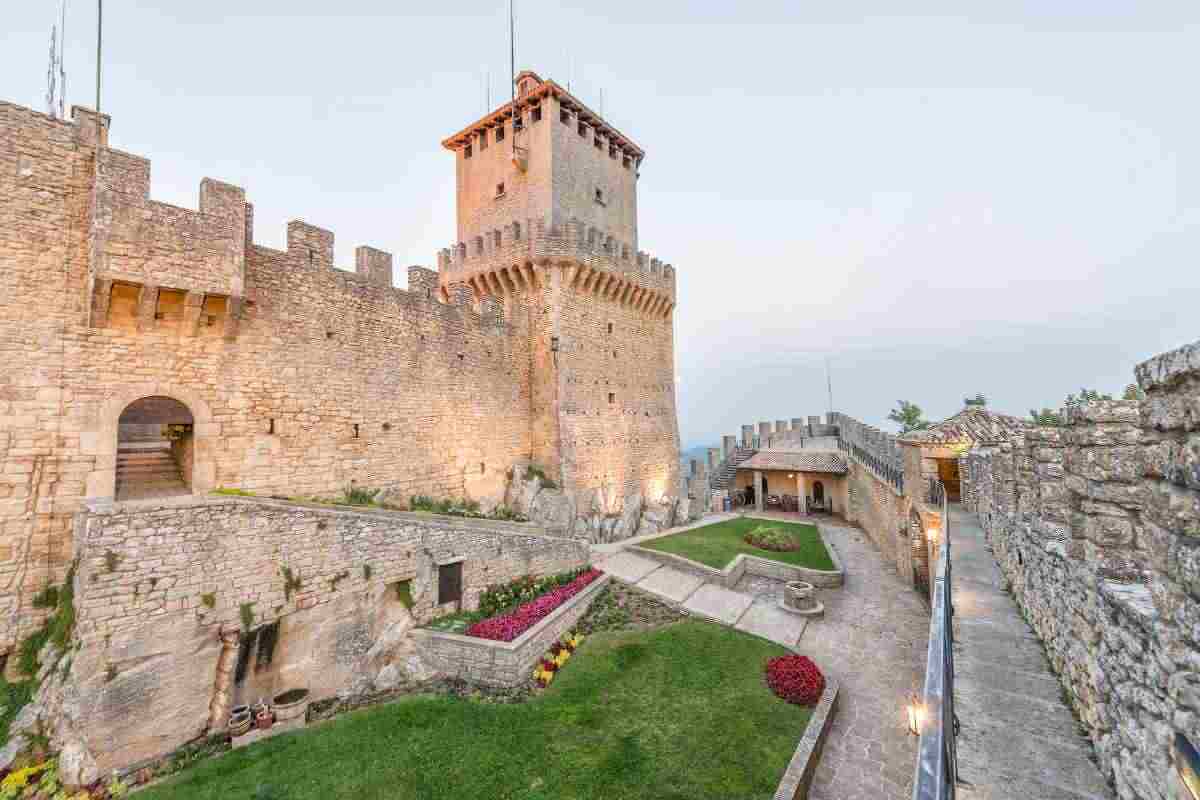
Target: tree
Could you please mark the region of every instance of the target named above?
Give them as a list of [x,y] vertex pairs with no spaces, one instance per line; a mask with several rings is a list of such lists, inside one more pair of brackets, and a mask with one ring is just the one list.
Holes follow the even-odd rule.
[[981,407],[985,407],[987,404],[987,397],[981,392],[972,397],[968,397],[964,398],[964,405],[968,407],[976,406]]
[[888,419],[900,425],[901,429],[900,433],[904,434],[916,430],[921,430],[929,427],[930,423],[922,417],[922,410],[918,405],[904,400],[898,400],[899,407],[890,412]]
[[1145,393],[1136,383],[1131,383],[1125,388],[1122,399],[1127,400],[1143,400],[1147,397]]
[[1035,424],[1043,426],[1058,426],[1062,424],[1060,415],[1056,412],[1048,408],[1043,408],[1040,412],[1035,409],[1030,409],[1030,415],[1031,419]]

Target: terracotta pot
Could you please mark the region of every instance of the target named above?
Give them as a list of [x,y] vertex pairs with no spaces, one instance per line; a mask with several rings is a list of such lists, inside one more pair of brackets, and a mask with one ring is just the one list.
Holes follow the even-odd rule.
[[273,698],[276,722],[280,722],[305,717],[310,700],[310,695],[308,689],[291,689],[278,694]]
[[255,717],[255,723],[257,728],[261,730],[265,730],[270,728],[273,722],[272,715],[269,710],[261,710]]

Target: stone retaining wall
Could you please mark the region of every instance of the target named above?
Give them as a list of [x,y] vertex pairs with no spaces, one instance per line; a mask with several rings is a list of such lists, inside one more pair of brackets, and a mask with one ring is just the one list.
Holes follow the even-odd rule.
[[512,642],[502,642],[430,629],[419,629],[412,632],[424,659],[440,673],[485,685],[514,688],[529,681],[535,666],[554,642],[558,640],[582,618],[593,601],[612,579],[606,575],[595,581]]
[[1064,410],[1062,427],[1041,427],[1003,445],[974,449],[967,458],[971,506],[980,519],[1019,606],[1045,646],[1049,658],[1093,742],[1101,769],[1114,783],[1120,798],[1169,798],[1176,792],[1177,734],[1183,748],[1200,745],[1200,479],[1200,346],[1199,342],[1148,360],[1135,370],[1147,397],[1141,401],[1100,401]]
[[[483,588],[525,575],[559,573],[585,566],[590,556],[586,544],[548,536],[528,525],[409,513],[347,509],[240,498],[186,498],[170,504],[130,503],[80,514],[75,590],[77,622],[69,677],[45,688],[39,702],[58,746],[84,752],[90,770],[106,772],[166,753],[224,722],[230,705],[296,687],[309,688],[313,699],[383,689],[431,677],[437,670],[425,661],[410,634],[415,625],[458,607],[439,596],[439,569],[461,563],[463,608],[475,608]],[[277,623],[273,659],[254,658],[239,684],[234,675],[241,633]]]

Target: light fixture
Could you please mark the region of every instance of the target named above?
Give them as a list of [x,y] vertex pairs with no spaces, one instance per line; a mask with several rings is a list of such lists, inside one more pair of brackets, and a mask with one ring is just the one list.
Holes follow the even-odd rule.
[[916,693],[910,693],[906,707],[907,720],[909,733],[915,736],[919,736],[926,712],[924,705],[919,699]]
[[927,530],[927,535],[931,543],[936,545],[940,534],[940,530],[937,526],[933,526]]

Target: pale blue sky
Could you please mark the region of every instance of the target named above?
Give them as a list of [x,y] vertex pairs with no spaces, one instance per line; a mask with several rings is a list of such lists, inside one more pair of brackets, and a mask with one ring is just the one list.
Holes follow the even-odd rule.
[[[678,267],[677,349],[680,427],[684,444],[711,442],[745,422],[825,412],[824,357],[831,358],[836,409],[879,424],[898,398],[912,399],[936,419],[957,412],[963,395],[984,391],[998,410],[1020,414],[1086,386],[1119,393],[1141,359],[1200,337],[1200,111],[1200,4],[1099,2],[912,3],[864,2],[611,2],[580,5],[518,0],[518,64],[559,80],[597,109],[603,88],[605,116],[646,150],[639,195],[641,247]],[[255,205],[259,243],[280,246],[288,219],[300,218],[336,231],[338,263],[351,267],[353,246],[367,243],[396,253],[397,264],[435,265],[434,253],[454,240],[453,161],[438,142],[483,112],[485,71],[491,71],[493,100],[508,90],[505,3],[267,2],[110,2],[106,3],[104,110],[113,115],[112,145],[151,158],[154,197],[194,208],[200,179],[208,175],[242,185]],[[8,3],[0,27],[0,98],[40,108],[54,0]],[[68,102],[91,105],[94,97],[94,0],[68,0]]]

